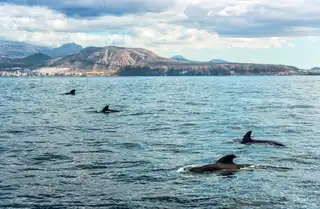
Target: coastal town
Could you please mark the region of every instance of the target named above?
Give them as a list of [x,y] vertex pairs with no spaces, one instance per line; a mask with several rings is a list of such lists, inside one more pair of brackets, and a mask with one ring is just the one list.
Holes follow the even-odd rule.
[[[99,72],[67,72],[45,71],[47,72],[42,71],[27,69],[17,68],[19,69],[1,70],[0,68],[0,77],[34,77],[38,76],[42,77],[46,76],[50,77],[51,76],[73,76],[77,77],[96,76],[110,76],[110,74]],[[297,73],[297,75],[320,75],[320,71],[316,70],[306,70],[300,69]],[[282,74],[279,74],[279,75],[283,75]],[[283,74],[284,75],[286,75],[287,74]]]
[[0,76],[5,77],[12,77],[29,76],[86,76],[86,73],[74,72],[43,72],[27,70],[17,70],[15,71],[0,71]]

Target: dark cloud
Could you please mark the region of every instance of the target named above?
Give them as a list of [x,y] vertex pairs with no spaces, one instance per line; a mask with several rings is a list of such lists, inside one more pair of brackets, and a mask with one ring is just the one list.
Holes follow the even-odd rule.
[[95,17],[105,15],[116,15],[133,14],[151,12],[161,12],[165,10],[174,4],[175,0],[163,0],[159,1],[147,0],[0,0],[0,3],[13,4],[27,6],[43,6],[63,13],[68,16],[75,17]]

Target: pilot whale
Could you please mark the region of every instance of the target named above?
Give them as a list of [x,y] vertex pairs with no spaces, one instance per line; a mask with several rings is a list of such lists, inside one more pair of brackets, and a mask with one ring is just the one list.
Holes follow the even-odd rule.
[[67,95],[75,95],[76,90],[74,89],[69,92],[65,93],[62,94]]
[[109,105],[107,105],[100,111],[103,113],[108,113],[121,112],[119,110],[115,110],[109,109]]
[[252,131],[248,131],[243,137],[241,141],[240,142],[241,144],[245,144],[249,145],[254,144],[265,144],[277,146],[286,146],[281,143],[275,141],[267,140],[255,140],[251,138]]
[[234,159],[238,157],[238,156],[231,154],[229,155],[224,156],[215,162],[215,163],[197,166],[190,167],[186,167],[181,171],[187,171],[193,173],[200,173],[198,174],[205,173],[216,172],[225,175],[233,175],[236,171],[243,170],[263,170],[267,169],[268,170],[283,171],[292,170],[292,168],[283,167],[279,167],[264,165],[241,164],[237,164],[233,162]]
[[240,169],[241,166],[234,163],[233,160],[233,159],[238,157],[232,154],[231,155],[227,155],[221,158],[214,163],[212,164],[208,164],[200,166],[189,168],[189,171],[195,173],[213,172],[218,171],[234,171],[238,169]]

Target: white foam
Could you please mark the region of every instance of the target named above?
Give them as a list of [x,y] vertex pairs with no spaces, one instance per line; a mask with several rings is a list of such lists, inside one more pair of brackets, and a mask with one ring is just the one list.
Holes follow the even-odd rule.
[[182,167],[177,170],[178,173],[184,173],[189,172],[189,169],[194,167],[198,167],[201,165],[189,165]]
[[249,166],[245,166],[247,167],[240,168],[240,170],[250,170],[258,167],[259,166],[251,165]]

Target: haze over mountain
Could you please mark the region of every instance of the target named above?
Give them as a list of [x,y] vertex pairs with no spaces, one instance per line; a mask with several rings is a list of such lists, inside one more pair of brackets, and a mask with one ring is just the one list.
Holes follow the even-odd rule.
[[44,64],[49,60],[51,59],[51,57],[47,55],[41,53],[37,53],[23,58],[19,58],[1,57],[0,60],[0,70],[12,70],[15,68],[30,68],[35,67],[39,65]]
[[79,45],[74,43],[68,43],[70,44],[65,44],[57,48],[54,48],[50,50],[41,50],[41,53],[43,53],[53,58],[75,54],[79,53],[83,48]]
[[39,46],[25,43],[21,42],[11,41],[6,41],[0,40],[0,56],[5,57],[24,57],[37,53],[42,50],[46,50],[50,48],[47,47]]
[[213,59],[211,60],[210,61],[210,62],[215,63],[227,63],[229,62],[221,59]]
[[41,46],[34,45],[22,42],[8,41],[0,41],[0,56],[3,57],[20,58],[32,55],[36,53],[42,53],[54,58],[56,57],[69,55],[78,53],[83,49],[82,46],[78,45],[74,43],[65,44],[57,48],[53,48],[49,47]]
[[176,56],[172,56],[170,59],[178,61],[191,61],[189,60],[184,57],[180,55],[175,55]]
[[[200,61],[196,61],[187,59],[184,57],[180,55],[174,55],[176,56],[172,56],[170,59],[178,61],[193,62],[202,62]],[[228,63],[227,61],[220,59],[213,59],[208,62],[217,63]]]

